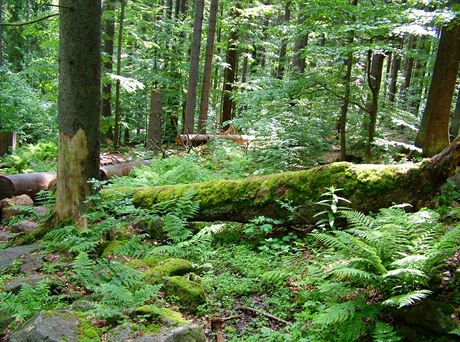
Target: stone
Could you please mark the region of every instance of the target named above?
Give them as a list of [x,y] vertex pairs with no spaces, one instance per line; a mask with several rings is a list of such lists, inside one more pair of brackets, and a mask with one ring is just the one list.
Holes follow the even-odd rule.
[[22,222],[18,222],[12,225],[10,228],[11,231],[17,233],[26,232],[30,232],[38,228],[39,226],[39,224],[35,222],[29,221],[20,221]]
[[45,207],[35,207],[34,209],[37,216],[42,218],[47,216],[49,212],[49,210]]
[[46,278],[42,275],[38,274],[32,274],[25,277],[20,277],[12,279],[11,281],[1,287],[2,290],[7,291],[17,291],[25,284],[27,284],[33,287],[37,285],[41,280],[45,279]]
[[134,324],[130,323],[124,323],[109,331],[106,336],[106,341],[109,342],[122,342],[131,341],[135,338],[139,336],[141,332],[140,332],[138,327]]
[[20,268],[20,272],[27,273],[41,269],[42,262],[44,255],[41,251],[38,251],[31,254],[28,254],[22,257],[21,258],[22,263]]
[[180,305],[187,311],[192,313],[196,312],[198,306],[205,303],[206,299],[204,291],[199,283],[189,280],[179,276],[174,276],[172,277],[166,277],[162,278],[165,280],[164,286],[167,296],[177,296],[180,300]]
[[10,235],[7,231],[1,230],[0,233],[0,242],[4,242],[9,240],[10,236]]
[[170,258],[159,262],[150,269],[145,272],[146,276],[145,279],[147,283],[157,283],[161,282],[161,278],[165,276],[178,276],[186,274],[192,271],[193,267],[191,263],[184,259]]
[[48,342],[77,341],[79,336],[79,319],[71,313],[54,311],[42,311],[32,318],[16,330],[11,336],[9,342],[29,342],[46,341]]
[[137,313],[143,315],[149,315],[155,320],[168,325],[175,325],[187,323],[183,316],[178,312],[168,308],[164,308],[153,305],[144,305],[137,310]]
[[135,342],[206,342],[206,338],[203,330],[200,326],[193,324],[187,324],[174,328],[161,330],[160,334],[154,335],[144,335],[137,338],[132,341]]
[[0,251],[0,272],[6,269],[11,267],[17,259],[30,254],[40,249],[40,244],[34,244],[28,245],[8,248]]
[[20,195],[10,198],[4,199],[0,201],[0,208],[5,208],[13,206],[31,206],[35,205],[31,197],[27,195]]
[[403,318],[407,323],[438,334],[448,334],[449,332],[457,327],[457,323],[454,317],[455,309],[451,305],[433,300],[429,299],[411,307],[402,313]]

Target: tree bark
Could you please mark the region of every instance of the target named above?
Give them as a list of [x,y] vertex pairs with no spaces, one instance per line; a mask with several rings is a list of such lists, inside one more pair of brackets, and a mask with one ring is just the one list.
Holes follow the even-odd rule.
[[[114,40],[115,30],[114,12],[115,8],[115,0],[105,0],[103,10],[104,22],[103,45],[103,69],[105,73],[113,73],[113,68]],[[101,116],[108,118],[112,117],[112,80],[107,77],[103,82],[102,91]],[[113,136],[112,127],[110,127],[105,135],[109,139],[113,140]]]
[[365,153],[366,161],[370,162],[372,158],[372,148],[375,136],[377,118],[378,110],[378,102],[383,70],[383,65],[385,57],[383,53],[379,52],[373,53],[369,51],[368,64],[368,70],[367,74],[368,80],[368,85],[371,92],[370,97],[366,105],[366,109],[369,115],[368,140]]
[[[116,82],[115,109],[115,114],[114,143],[114,147],[116,150],[119,146],[121,133],[120,131],[121,121],[121,101],[120,97],[121,85],[119,78]],[[117,56],[117,75],[121,77],[122,57],[122,51],[123,33],[125,12],[125,8],[127,0],[120,0],[120,12],[118,33]]]
[[199,129],[199,133],[206,134],[206,126],[208,115],[209,105],[209,101],[211,86],[212,69],[212,65],[214,50],[214,46],[216,30],[217,19],[218,5],[218,0],[211,0],[210,9],[208,28],[207,43],[203,75],[203,80],[201,100],[200,106]]
[[421,147],[425,156],[431,156],[437,153],[449,144],[449,138],[448,129],[451,106],[460,59],[460,25],[456,24],[455,26],[445,27],[442,30],[430,87],[426,105],[419,131],[415,142],[416,146]]
[[196,3],[192,45],[190,57],[190,65],[188,86],[185,109],[184,130],[184,134],[190,134],[194,132],[194,120],[196,105],[196,91],[198,79],[199,67],[199,62],[201,42],[202,27],[204,6],[204,0],[197,0]]
[[17,137],[16,132],[0,132],[0,157],[10,153],[10,150],[14,151],[16,147],[16,145]]
[[[287,51],[287,38],[283,36],[282,43],[279,54],[278,66],[277,73],[277,77],[278,79],[282,79],[284,75],[285,70],[287,63],[286,53]],[[291,8],[290,10],[291,1],[289,0],[285,2],[285,10],[283,20],[283,25],[287,24],[290,20],[291,14]]]
[[[230,126],[228,123],[224,125],[223,123],[232,120],[233,116],[233,110],[234,104],[232,96],[232,92],[233,92],[236,74],[236,70],[238,62],[238,48],[237,43],[239,36],[238,34],[239,28],[236,22],[233,26],[230,33],[228,43],[228,47],[226,57],[226,61],[227,65],[224,72],[224,78],[222,108],[222,118],[221,122],[223,130],[227,130]],[[235,23],[237,15],[235,11],[232,16]]]
[[[346,72],[343,78],[344,83],[345,87],[344,95],[340,109],[339,128],[340,132],[341,160],[346,160],[347,156],[346,134],[346,130],[347,118],[350,100],[351,92],[351,82],[353,63],[353,53],[350,51],[345,61]],[[347,45],[349,46],[353,44],[355,38],[355,34],[354,30],[352,30],[347,40]],[[352,0],[351,4],[354,6],[358,6],[358,0]],[[352,18],[353,23],[355,20],[355,15]]]
[[147,147],[150,149],[161,146],[162,136],[162,98],[161,93],[157,90],[153,89],[151,92],[151,96],[150,113],[148,134]]
[[407,52],[410,54],[406,58],[406,60],[404,70],[404,80],[401,86],[401,96],[403,100],[407,103],[407,101],[406,97],[407,97],[412,78],[414,63],[414,58],[411,54],[414,49],[416,39],[414,35],[410,34],[408,39],[407,48]]
[[84,200],[92,192],[87,180],[99,177],[99,134],[101,95],[101,0],[60,0],[59,46],[59,100],[58,109],[59,137],[58,170],[55,218],[60,222],[66,219],[79,220],[84,209]]
[[388,100],[393,103],[395,102],[397,89],[397,85],[398,75],[400,68],[401,64],[401,60],[400,51],[403,47],[403,39],[400,39],[399,50],[399,51],[393,53],[393,60],[391,65],[390,76],[390,80],[388,90],[389,94],[388,96]]
[[[3,30],[3,26],[0,25],[0,67],[3,66]],[[0,22],[3,22],[3,0],[0,0]]]
[[287,219],[293,214],[280,205],[280,201],[287,202],[296,207],[299,215],[295,220],[312,224],[318,219],[313,216],[325,207],[316,204],[331,185],[343,189],[340,195],[351,201],[350,208],[364,212],[376,212],[381,208],[390,206],[396,203],[409,203],[416,209],[435,203],[432,199],[447,178],[455,174],[455,170],[460,160],[460,142],[456,141],[441,153],[433,158],[417,164],[407,165],[356,165],[345,162],[335,163],[314,168],[305,171],[289,172],[258,177],[253,177],[242,180],[218,180],[201,183],[127,189],[105,189],[102,193],[103,198],[114,198],[131,195],[135,206],[150,208],[153,204],[176,199],[189,191],[195,191],[194,199],[199,203],[199,211],[195,219],[205,221],[228,220],[242,222],[247,222],[258,216],[263,216],[280,219]]

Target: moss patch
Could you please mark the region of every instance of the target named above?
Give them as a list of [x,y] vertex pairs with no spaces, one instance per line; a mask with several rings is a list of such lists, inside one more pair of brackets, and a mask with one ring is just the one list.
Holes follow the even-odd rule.
[[81,342],[92,342],[99,341],[101,340],[101,336],[99,330],[95,327],[88,321],[82,318],[80,318],[79,327],[78,325],[79,333],[79,337],[78,341]]
[[193,267],[191,263],[187,260],[175,258],[170,258],[156,264],[154,267],[145,272],[146,276],[145,279],[147,283],[159,283],[162,277],[169,276],[176,276],[183,275],[192,271]]
[[116,250],[128,242],[128,240],[115,240],[111,242],[104,248],[104,249],[101,256],[105,258],[110,256],[112,255],[116,255]]
[[196,282],[191,281],[179,276],[165,277],[165,291],[168,296],[177,296],[180,300],[180,305],[186,310],[192,313],[196,312],[198,306],[205,303],[206,299],[205,294],[200,284]]
[[140,314],[144,314],[150,315],[153,319],[158,321],[164,324],[173,325],[177,325],[187,323],[187,322],[180,313],[168,308],[161,308],[154,305],[146,305],[141,307],[136,311]]

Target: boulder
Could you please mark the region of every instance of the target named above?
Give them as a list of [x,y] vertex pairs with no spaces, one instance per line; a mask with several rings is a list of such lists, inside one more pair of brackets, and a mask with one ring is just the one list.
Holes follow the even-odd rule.
[[54,311],[42,311],[24,324],[12,334],[9,341],[12,342],[31,342],[46,341],[48,342],[77,341],[79,336],[79,319],[71,313]]
[[145,279],[147,283],[159,283],[162,277],[169,276],[178,276],[186,274],[192,271],[193,267],[191,263],[184,259],[170,258],[159,262],[150,269],[144,273],[147,275]]
[[35,205],[31,197],[27,195],[20,195],[14,197],[3,199],[0,202],[0,207],[1,209],[13,206],[31,206]]
[[206,342],[206,338],[203,330],[200,326],[193,324],[187,324],[174,328],[161,330],[160,334],[154,335],[144,335],[137,338],[132,341],[135,342]]
[[168,308],[164,308],[153,305],[144,305],[137,310],[137,313],[143,315],[149,315],[155,320],[168,325],[175,325],[187,323],[183,316],[178,312]]
[[180,300],[180,305],[187,311],[192,313],[196,312],[198,306],[205,303],[206,299],[204,291],[199,283],[192,281],[180,276],[175,276],[171,277],[163,277],[165,291],[168,296],[177,296]]
[[134,324],[130,323],[124,323],[109,331],[106,336],[106,341],[109,342],[122,342],[131,341],[135,338],[139,336],[142,332],[138,329],[140,328]]
[[20,277],[12,279],[11,281],[1,287],[2,290],[7,291],[18,291],[23,285],[27,284],[33,287],[37,285],[41,280],[45,279],[46,278],[42,275],[38,274],[32,274],[25,277]]
[[43,252],[39,251],[37,251],[30,254],[28,254],[22,257],[21,258],[22,263],[20,268],[20,272],[27,273],[41,269],[42,261],[44,256]]
[[39,226],[39,224],[35,222],[29,221],[25,220],[27,221],[24,221],[18,222],[12,225],[11,224],[10,230],[15,233],[28,232],[30,232],[38,228]]
[[29,245],[8,248],[4,250],[0,251],[0,272],[12,266],[17,259],[23,257],[32,253],[40,249],[40,244],[33,244]]
[[49,210],[45,207],[35,207],[34,209],[37,216],[37,217],[41,217],[41,218],[45,217],[49,214]]

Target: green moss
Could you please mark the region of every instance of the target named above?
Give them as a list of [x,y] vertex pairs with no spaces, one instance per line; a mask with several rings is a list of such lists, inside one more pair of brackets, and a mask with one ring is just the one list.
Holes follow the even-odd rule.
[[128,240],[115,240],[111,242],[104,248],[104,249],[101,256],[104,257],[108,257],[112,255],[116,255],[116,250],[128,242]]
[[180,305],[186,310],[192,313],[196,312],[198,306],[205,303],[206,299],[205,294],[200,284],[196,282],[191,281],[179,276],[172,277],[165,277],[165,291],[168,296],[177,296],[180,300]]
[[101,341],[101,336],[99,330],[95,327],[88,321],[87,320],[80,317],[80,320],[78,328],[79,330],[79,337],[78,341],[81,342],[90,342]]
[[151,267],[163,260],[163,258],[162,257],[154,256],[149,256],[142,259],[133,259],[130,261],[126,263],[126,265],[137,269]]
[[173,325],[177,325],[182,324],[187,322],[180,313],[168,308],[161,308],[154,305],[146,305],[141,307],[136,311],[140,314],[145,314],[149,315],[154,319],[164,324]]
[[148,283],[159,283],[163,277],[168,276],[172,276],[183,275],[192,271],[193,267],[189,261],[182,259],[174,258],[170,258],[160,262],[153,267],[149,270],[145,272],[145,281]]

